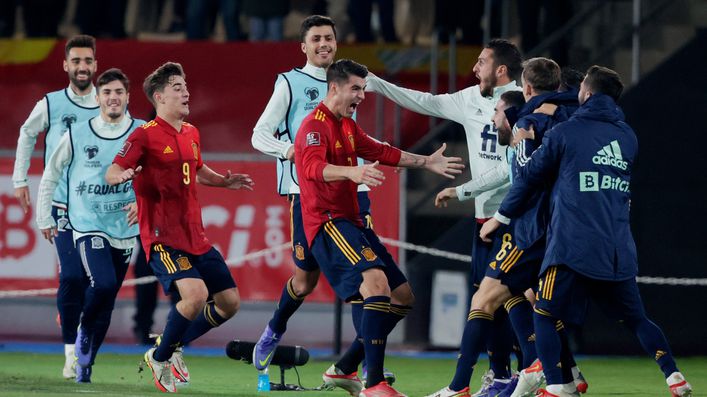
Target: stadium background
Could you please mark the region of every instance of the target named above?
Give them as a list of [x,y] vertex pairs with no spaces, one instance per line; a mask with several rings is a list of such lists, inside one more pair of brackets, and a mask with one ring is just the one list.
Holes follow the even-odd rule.
[[[699,119],[706,107],[707,9],[704,1],[573,1],[572,17],[544,38],[567,36],[568,64],[582,70],[594,62],[616,68],[630,87],[620,103],[641,144],[633,184],[632,216],[642,276],[681,278],[640,285],[649,314],[664,330],[678,355],[707,354],[707,320],[704,315],[707,268],[702,249],[707,219],[705,207],[707,179],[700,167],[705,158],[699,140],[705,129]],[[256,192],[222,195],[203,189],[204,216],[210,238],[230,260],[245,301],[242,312],[226,326],[208,335],[202,343],[218,344],[235,337],[254,340],[262,329],[291,270],[288,250],[276,250],[261,258],[244,262],[236,260],[246,254],[288,242],[288,204],[274,194],[274,162],[250,148],[251,130],[270,95],[276,73],[303,65],[304,59],[295,40],[274,43],[222,42],[218,26],[212,41],[185,41],[178,35],[130,32],[131,39],[98,39],[99,73],[109,67],[121,67],[133,81],[130,111],[135,117],[150,118],[150,107],[139,87],[143,76],[168,59],[184,64],[192,97],[190,121],[201,129],[206,160],[217,169],[231,169],[254,174],[257,186]],[[61,38],[24,39],[19,28],[15,38],[0,41],[0,287],[0,291],[25,290],[56,287],[53,250],[34,229],[34,215],[23,216],[12,195],[11,173],[19,127],[42,94],[66,86],[66,74],[60,70],[64,42]],[[402,44],[348,43],[341,36],[337,58],[351,58],[365,64],[374,72],[404,86],[427,91],[448,92],[476,83],[471,69],[481,47],[458,43],[440,44],[431,32],[435,24],[423,19],[412,21],[422,27],[416,36],[408,32],[410,21],[434,7],[433,2],[397,1],[396,20]],[[442,211],[432,208],[433,196],[446,183],[414,172],[397,174],[388,169],[386,185],[373,193],[373,214],[379,234],[393,239],[468,255],[473,207],[470,203],[459,204]],[[456,333],[454,310],[466,311],[464,283],[455,283],[469,266],[460,261],[412,251],[394,250],[410,278],[418,299],[417,307],[392,338],[392,342],[420,348],[453,347]],[[359,109],[359,122],[370,134],[413,151],[428,152],[445,140],[452,152],[466,156],[465,141],[458,125],[413,114],[371,94]],[[59,340],[52,296],[0,297],[0,340]],[[289,343],[329,345],[333,340],[332,292],[324,282],[294,319],[286,337]],[[574,338],[580,353],[637,354],[640,349],[628,332],[591,309],[587,324]],[[486,1],[487,18],[483,18],[484,35],[520,38],[516,1]],[[132,290],[124,286],[108,340],[131,343]],[[34,199],[42,165],[39,144],[31,167]],[[550,55],[553,42],[532,49],[528,54]],[[162,326],[167,303],[163,302],[156,314],[156,330]],[[297,25],[303,14],[294,6],[287,23]],[[348,317],[344,316],[344,339],[352,337]],[[641,5],[639,21],[633,20],[636,2]],[[439,271],[451,271],[447,284]],[[60,29],[71,30],[71,22],[65,20]]]

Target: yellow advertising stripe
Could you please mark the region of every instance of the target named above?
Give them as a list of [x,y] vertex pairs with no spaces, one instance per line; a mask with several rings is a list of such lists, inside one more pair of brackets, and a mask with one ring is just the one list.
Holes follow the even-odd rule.
[[361,260],[360,256],[356,252],[345,239],[335,226],[331,222],[325,223],[325,229],[334,240],[337,245],[352,263],[354,265]]

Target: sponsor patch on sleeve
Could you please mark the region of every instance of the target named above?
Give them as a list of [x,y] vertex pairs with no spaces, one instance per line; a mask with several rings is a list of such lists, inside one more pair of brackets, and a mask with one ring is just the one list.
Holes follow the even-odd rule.
[[306,145],[309,146],[319,146],[320,144],[320,136],[319,132],[308,132],[306,136]]
[[132,145],[132,143],[128,141],[126,141],[118,153],[119,156],[124,157],[126,157],[125,156],[131,147]]

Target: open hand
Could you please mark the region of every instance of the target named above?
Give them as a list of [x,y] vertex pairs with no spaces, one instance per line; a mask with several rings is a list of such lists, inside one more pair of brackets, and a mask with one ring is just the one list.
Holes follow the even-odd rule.
[[373,187],[380,186],[385,179],[384,173],[377,168],[379,165],[379,161],[376,162],[355,167],[352,167],[352,172],[349,178],[352,181],[357,184],[365,184],[366,186]]
[[234,190],[242,189],[253,190],[254,182],[248,174],[232,174],[229,169],[226,174],[223,178],[223,187]]
[[454,179],[456,175],[461,174],[464,166],[460,157],[447,157],[443,154],[446,148],[446,143],[443,143],[440,148],[428,157],[428,161],[425,168],[434,173],[441,175],[450,179]]

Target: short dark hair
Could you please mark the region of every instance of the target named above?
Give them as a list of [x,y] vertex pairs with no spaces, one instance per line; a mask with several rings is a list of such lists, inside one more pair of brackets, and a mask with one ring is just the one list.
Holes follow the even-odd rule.
[[337,34],[336,27],[334,21],[330,18],[326,16],[316,15],[311,15],[303,20],[300,29],[300,38],[301,42],[305,42],[305,38],[308,32],[312,27],[325,26],[330,26],[333,31],[335,39]]
[[561,90],[566,91],[570,89],[578,89],[584,76],[580,71],[571,67],[561,67]]
[[69,53],[72,48],[91,48],[95,58],[96,50],[96,41],[94,37],[89,35],[76,35],[67,41],[65,47],[65,57],[68,57]]
[[618,73],[608,68],[602,66],[594,65],[587,70],[584,83],[593,94],[604,94],[609,96],[615,100],[613,101],[618,101],[623,91],[624,86]]
[[520,110],[524,106],[526,102],[522,91],[514,90],[504,92],[500,97],[500,100],[504,101],[509,107],[514,107]]
[[556,91],[559,89],[561,82],[561,71],[559,65],[554,61],[550,59],[542,57],[536,57],[523,62],[523,70],[522,74],[523,80],[531,86],[535,91],[542,92],[551,92]]
[[158,91],[163,91],[165,87],[169,82],[170,77],[175,76],[180,76],[186,79],[186,76],[181,65],[181,64],[173,62],[167,62],[160,66],[148,76],[146,78],[143,84],[143,89],[149,101],[155,106],[155,103],[153,97],[154,93]]
[[105,85],[114,81],[120,81],[123,85],[126,91],[129,91],[130,86],[130,82],[128,78],[120,69],[116,68],[110,68],[102,73],[98,78],[96,83],[97,89]]
[[493,39],[486,44],[485,48],[489,49],[493,51],[494,66],[498,67],[502,65],[506,65],[508,77],[513,80],[517,80],[522,70],[522,57],[520,51],[516,45],[509,41],[504,39],[500,39]]
[[342,59],[333,63],[327,70],[327,83],[329,84],[333,82],[338,83],[344,82],[349,80],[350,75],[354,75],[362,78],[366,78],[368,71],[367,67],[354,61],[347,59]]

